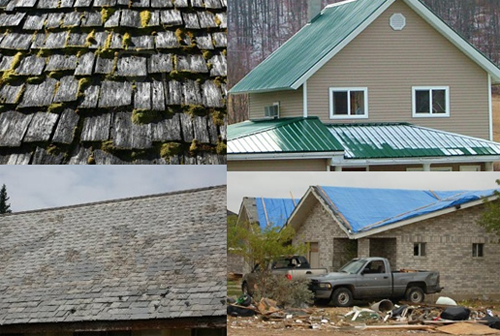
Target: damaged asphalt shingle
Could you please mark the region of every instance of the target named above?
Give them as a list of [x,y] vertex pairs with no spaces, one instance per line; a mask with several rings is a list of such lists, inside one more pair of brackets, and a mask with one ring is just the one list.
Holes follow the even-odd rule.
[[[226,65],[227,0],[0,0],[0,163],[50,163],[55,162],[79,164],[109,162],[132,163],[188,164],[225,163]],[[161,150],[165,147],[177,150]],[[100,162],[95,157],[104,158]]]
[[[216,318],[225,320],[226,312],[226,186],[219,186],[171,193],[9,214],[1,217],[0,225],[0,329],[17,324],[33,325],[38,323],[93,322],[170,319],[188,316],[195,318]],[[54,164],[62,161],[62,154],[51,154],[40,147],[34,154],[34,162],[42,164]],[[119,160],[103,151],[94,150],[95,160],[105,164],[120,164]],[[9,163],[27,163],[25,155],[11,155]],[[84,158],[89,152],[84,147],[80,153]]]

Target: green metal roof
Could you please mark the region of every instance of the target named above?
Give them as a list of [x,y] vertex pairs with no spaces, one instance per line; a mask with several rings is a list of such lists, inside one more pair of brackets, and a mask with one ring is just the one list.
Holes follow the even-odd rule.
[[330,152],[343,151],[343,147],[340,144],[317,117],[301,118],[292,118],[272,119],[248,121],[228,126],[227,131],[228,138],[227,151],[228,155],[233,154],[258,154],[271,153]]
[[345,149],[344,159],[351,159],[414,158],[423,157],[496,156],[500,156],[500,144],[495,142],[437,130],[416,126],[406,123],[388,123],[386,124],[331,124],[326,126],[334,137],[340,142]]
[[345,39],[361,24],[388,0],[358,0],[340,5],[328,6],[309,24],[304,27],[277,50],[255,68],[244,78],[231,89],[230,93],[291,89],[292,85],[317,63]]

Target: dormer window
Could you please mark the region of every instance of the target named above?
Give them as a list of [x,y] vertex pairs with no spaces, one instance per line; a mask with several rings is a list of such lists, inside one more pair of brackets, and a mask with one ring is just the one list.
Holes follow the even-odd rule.
[[449,98],[449,87],[413,87],[413,117],[450,117]]
[[368,118],[368,99],[367,88],[329,88],[330,102],[330,118],[335,119]]

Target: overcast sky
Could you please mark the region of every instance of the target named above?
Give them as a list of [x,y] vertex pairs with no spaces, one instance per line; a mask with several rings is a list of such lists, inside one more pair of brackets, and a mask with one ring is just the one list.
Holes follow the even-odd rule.
[[0,166],[0,185],[6,184],[11,208],[15,212],[34,209],[47,208],[135,196],[147,195],[210,186],[226,184],[226,166],[6,166]]
[[242,198],[246,196],[251,197],[266,197],[289,198],[301,198],[309,186],[313,185],[376,188],[422,189],[441,190],[479,190],[497,188],[496,179],[500,179],[500,172],[470,172],[466,173],[456,172],[390,172],[386,173],[354,172],[337,173],[333,172],[303,172],[299,173],[275,172],[229,172],[227,177],[228,189],[228,209],[238,214]]

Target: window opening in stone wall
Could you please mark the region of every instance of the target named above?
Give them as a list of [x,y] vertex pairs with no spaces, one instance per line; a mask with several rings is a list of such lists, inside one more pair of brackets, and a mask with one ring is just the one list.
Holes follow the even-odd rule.
[[484,248],[484,244],[482,243],[473,243],[472,246],[472,256],[475,257],[482,257],[484,256],[483,252]]
[[426,243],[414,243],[414,256],[419,256],[421,257],[426,256]]

